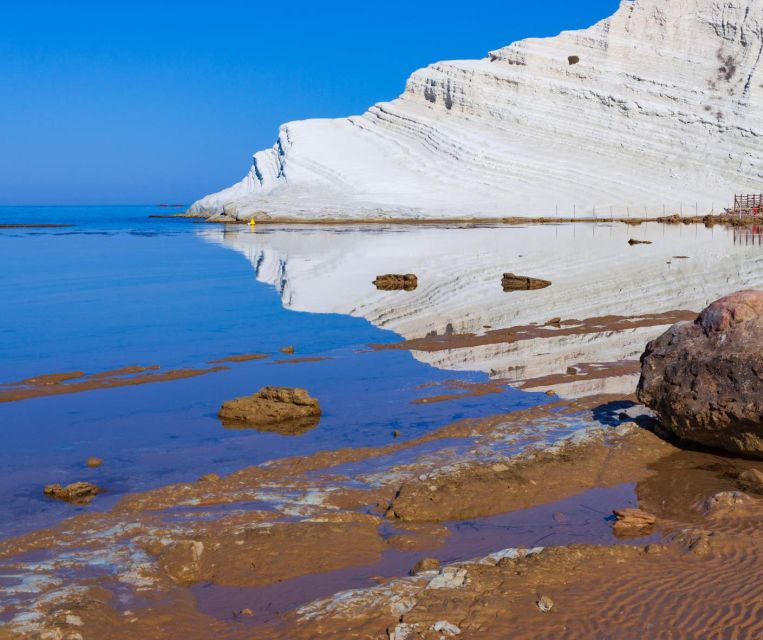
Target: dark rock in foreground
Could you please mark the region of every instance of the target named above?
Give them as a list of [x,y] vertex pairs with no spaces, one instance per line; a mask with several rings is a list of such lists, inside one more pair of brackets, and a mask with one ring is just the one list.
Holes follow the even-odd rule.
[[632,246],[637,245],[644,244],[649,245],[653,243],[650,241],[639,240],[633,239],[628,240],[628,244]]
[[414,274],[388,274],[377,276],[373,283],[378,290],[389,291],[403,290],[406,291],[414,291],[417,287],[417,276]]
[[545,288],[553,284],[549,281],[537,278],[516,275],[512,273],[504,273],[502,280],[502,286],[504,291],[535,290]]
[[48,496],[75,504],[89,504],[100,491],[99,487],[87,482],[76,482],[63,487],[59,484],[53,484],[45,486],[44,490],[44,494]]
[[718,300],[704,310],[695,323],[679,323],[648,345],[642,359],[642,373],[638,388],[638,400],[656,411],[664,427],[681,439],[742,454],[763,458],[763,291],[742,291]]
[[306,390],[297,388],[273,387],[266,387],[251,396],[239,398],[223,403],[218,415],[225,427],[251,427],[266,431],[272,431],[288,435],[303,433],[317,426],[321,413],[320,405],[317,399],[311,397]]

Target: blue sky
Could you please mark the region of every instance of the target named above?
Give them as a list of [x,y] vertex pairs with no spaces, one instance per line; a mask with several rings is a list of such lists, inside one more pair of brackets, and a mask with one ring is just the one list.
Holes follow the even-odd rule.
[[248,168],[253,151],[273,145],[280,122],[311,117],[338,117],[362,112],[372,103],[397,97],[411,71],[437,60],[482,57],[490,50],[524,37],[554,35],[563,29],[585,27],[615,11],[619,0],[562,1],[490,0],[387,0],[383,2],[336,0],[217,1],[113,2],[56,1],[14,2],[3,1],[0,25],[0,204],[113,204],[187,202],[239,180]]

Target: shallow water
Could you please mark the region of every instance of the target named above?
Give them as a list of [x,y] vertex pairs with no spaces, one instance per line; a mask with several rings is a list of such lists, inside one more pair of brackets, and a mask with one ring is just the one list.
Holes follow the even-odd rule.
[[[405,351],[374,352],[366,345],[399,340],[397,334],[374,327],[369,321],[340,314],[298,313],[285,309],[273,286],[256,281],[248,263],[238,254],[204,240],[198,222],[147,218],[156,208],[68,208],[0,209],[0,222],[71,222],[76,226],[64,229],[0,229],[0,267],[3,311],[0,317],[0,384],[44,374],[79,371],[90,374],[133,365],[159,365],[164,370],[208,367],[208,361],[246,352],[275,354],[269,359],[227,364],[228,370],[181,380],[0,403],[3,446],[0,450],[0,536],[21,533],[83,510],[108,508],[124,493],[196,478],[210,472],[224,473],[275,458],[349,446],[389,444],[396,429],[405,440],[464,417],[477,417],[541,403],[547,398],[507,389],[505,393],[420,405],[410,402],[431,392],[419,386],[455,378],[468,382],[484,381],[482,373],[453,373],[418,362]],[[320,400],[325,412],[317,429],[298,437],[223,428],[215,415],[222,401],[252,392],[267,384],[305,387]],[[51,482],[67,483],[79,480],[93,481],[106,490],[90,507],[74,507],[42,497],[42,487]],[[289,360],[278,349],[294,344],[297,357],[330,356],[325,361],[275,365],[275,360]],[[89,470],[84,463],[90,455],[104,459],[103,467]]]
[[[502,392],[476,396],[452,390],[445,382],[480,383],[492,378],[517,383],[561,372],[578,363],[607,363],[636,358],[651,335],[665,327],[613,331],[604,326],[592,333],[433,351],[381,350],[368,348],[435,333],[484,333],[496,328],[543,323],[554,316],[582,319],[611,314],[626,316],[680,309],[700,309],[704,302],[736,289],[763,284],[763,251],[755,239],[721,228],[607,225],[475,228],[395,227],[219,227],[188,220],[149,219],[148,214],[172,212],[154,207],[106,208],[0,208],[0,224],[17,222],[72,223],[73,227],[57,229],[0,229],[0,384],[45,374],[78,371],[91,374],[139,364],[168,370],[209,367],[209,361],[245,353],[273,354],[269,359],[227,364],[228,369],[186,379],[0,403],[3,446],[0,450],[0,537],[40,527],[82,510],[108,508],[124,493],[192,479],[210,472],[224,473],[271,459],[328,449],[388,444],[397,430],[401,439],[411,439],[459,419],[481,417],[549,402],[547,396],[505,386]],[[215,415],[222,401],[253,392],[266,384],[304,387],[321,400],[324,411],[319,427],[298,437],[223,428]],[[106,490],[90,507],[74,507],[42,497],[44,484],[91,480]],[[572,380],[557,389],[569,395],[633,390],[633,375],[591,382]],[[396,271],[418,273],[420,285],[415,292],[377,292],[370,283],[377,274]],[[504,294],[499,281],[504,271],[549,278],[555,283],[547,290]],[[413,404],[414,399],[450,394],[449,401]],[[105,465],[93,470],[84,466],[87,456],[101,457]],[[317,362],[274,363],[308,356],[329,358]],[[628,237],[652,240],[652,245],[627,246]],[[294,357],[278,353],[286,345],[296,346]]]

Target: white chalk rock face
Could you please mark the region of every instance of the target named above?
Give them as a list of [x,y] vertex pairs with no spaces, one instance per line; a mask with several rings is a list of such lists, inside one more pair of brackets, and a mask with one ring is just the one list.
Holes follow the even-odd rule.
[[554,38],[523,40],[491,53],[485,59],[436,63],[412,74],[400,99],[376,105],[362,116],[294,122],[282,126],[274,148],[257,153],[248,175],[238,184],[196,202],[189,211],[200,216],[227,214],[236,218],[448,218],[463,217],[609,215],[657,216],[666,213],[705,213],[729,204],[735,192],[760,192],[763,175],[763,91],[763,0],[624,0],[614,15],[583,31],[565,32]]

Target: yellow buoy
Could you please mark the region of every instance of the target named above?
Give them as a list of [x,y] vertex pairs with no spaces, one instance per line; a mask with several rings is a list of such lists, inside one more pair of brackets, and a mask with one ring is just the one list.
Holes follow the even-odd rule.
[[256,224],[255,220],[254,219],[250,219],[249,224],[250,228],[254,228]]

